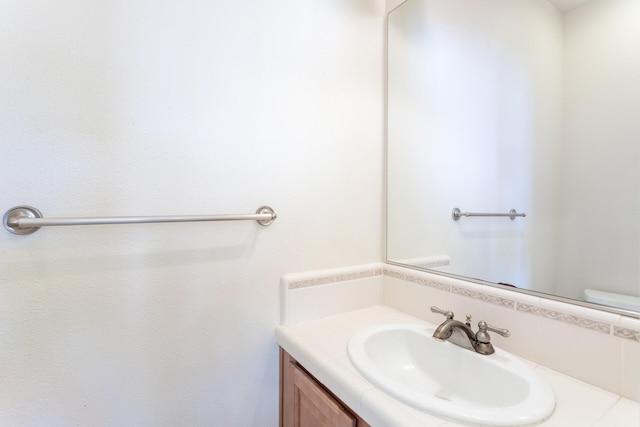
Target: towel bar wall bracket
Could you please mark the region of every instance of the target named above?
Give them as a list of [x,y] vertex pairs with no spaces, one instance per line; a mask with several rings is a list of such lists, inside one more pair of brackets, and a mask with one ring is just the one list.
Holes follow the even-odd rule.
[[39,210],[30,206],[17,206],[8,210],[3,217],[3,225],[6,230],[14,234],[23,235],[30,234],[45,226],[90,225],[146,223],[189,222],[245,220],[254,220],[263,226],[267,226],[274,222],[277,216],[270,206],[262,206],[257,209],[255,214],[223,215],[207,215],[140,217],[95,217],[73,218],[44,218]]
[[479,216],[486,217],[509,217],[512,221],[517,217],[526,217],[526,213],[518,213],[515,209],[511,209],[509,213],[481,213],[463,212],[457,207],[452,210],[451,216],[454,221],[458,221],[462,216],[467,217]]

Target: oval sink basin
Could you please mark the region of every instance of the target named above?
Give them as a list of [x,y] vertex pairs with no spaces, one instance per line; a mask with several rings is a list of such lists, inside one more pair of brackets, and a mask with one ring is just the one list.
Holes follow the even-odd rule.
[[422,411],[447,419],[474,424],[504,426],[518,426],[536,423],[549,417],[555,408],[555,397],[550,387],[528,366],[511,354],[496,348],[493,355],[481,355],[446,341],[442,342],[432,338],[434,327],[414,324],[386,324],[366,328],[356,332],[350,339],[348,345],[348,354],[355,367],[366,379],[391,396]]

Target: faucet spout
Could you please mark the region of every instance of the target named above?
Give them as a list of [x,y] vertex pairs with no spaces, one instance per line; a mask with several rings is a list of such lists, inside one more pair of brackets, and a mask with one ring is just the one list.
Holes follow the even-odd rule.
[[475,339],[475,335],[467,325],[457,320],[449,319],[448,320],[439,325],[434,332],[433,337],[442,340],[446,340],[450,338],[454,331],[457,329],[465,332],[469,340]]
[[477,341],[474,333],[469,326],[457,320],[452,319],[448,319],[438,326],[434,332],[433,337],[434,338],[441,341],[450,341],[455,344],[461,346],[470,350],[477,351]]

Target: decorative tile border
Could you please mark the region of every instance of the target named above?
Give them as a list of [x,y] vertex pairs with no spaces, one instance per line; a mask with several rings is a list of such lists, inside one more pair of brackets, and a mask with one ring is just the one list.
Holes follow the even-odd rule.
[[398,272],[392,270],[384,269],[384,275],[387,276],[398,279],[405,280],[405,274]]
[[380,276],[384,273],[382,268],[375,268],[373,269],[368,269],[359,271],[355,271],[347,273],[340,273],[312,278],[288,282],[287,289],[296,289],[341,282],[371,277]]
[[482,292],[473,291],[470,289],[460,288],[456,286],[451,286],[451,293],[479,300],[504,307],[513,309],[515,305],[515,301],[505,298],[501,298],[494,295],[483,294]]
[[388,269],[383,269],[383,274],[386,276],[402,280],[404,280],[421,285],[429,287],[448,292],[451,292],[451,285],[441,283],[433,280],[415,276],[414,275],[406,274],[392,270]]
[[481,300],[484,302],[490,303],[502,306],[508,308],[513,309],[516,303],[512,300],[490,295],[475,291],[467,289],[454,286],[451,286],[451,292],[455,294]]
[[405,280],[416,283],[420,285],[429,287],[448,292],[451,292],[451,286],[446,284],[439,283],[439,282],[428,279],[411,276],[406,276]]
[[640,342],[640,331],[639,331],[617,326],[613,326],[613,335],[619,337],[629,339],[631,340]]
[[335,282],[347,281],[377,276],[381,276],[383,273],[381,268],[377,269],[355,272],[346,274],[340,274],[335,276]]
[[517,303],[517,310],[554,320],[557,320],[571,325],[578,326],[588,329],[607,334],[611,334],[612,325],[605,323],[585,318],[563,313],[557,311],[521,303]]
[[385,268],[383,271],[384,275],[431,287],[455,294],[508,308],[553,320],[599,332],[601,333],[613,335],[620,338],[636,341],[640,341],[640,331],[622,327],[615,325],[542,307],[535,306],[518,302],[513,299],[502,298],[497,296],[461,287],[445,284],[432,279],[421,277],[417,274],[412,274],[408,271],[403,273],[398,271],[401,267],[395,267],[395,269],[389,269]]

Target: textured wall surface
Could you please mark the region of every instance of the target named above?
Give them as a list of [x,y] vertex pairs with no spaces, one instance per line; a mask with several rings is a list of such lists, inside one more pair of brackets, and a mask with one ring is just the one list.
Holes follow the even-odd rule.
[[29,203],[50,217],[79,216],[251,213],[262,204],[272,205],[279,219],[267,229],[251,222],[45,228],[27,237],[0,232],[0,421],[1,425],[275,426],[277,422],[277,353],[272,332],[279,321],[278,286],[283,273],[380,261],[382,254],[384,2],[367,0],[214,2],[199,0],[171,2],[97,0],[48,2],[3,0],[0,18],[0,181],[0,210]]

